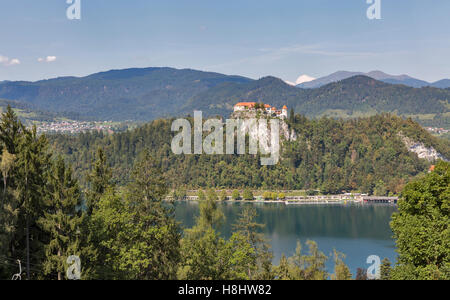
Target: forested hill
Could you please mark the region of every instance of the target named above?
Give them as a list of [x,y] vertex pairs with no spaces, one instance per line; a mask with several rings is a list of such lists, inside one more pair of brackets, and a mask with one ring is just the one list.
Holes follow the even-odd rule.
[[159,163],[170,186],[193,188],[205,187],[254,188],[320,189],[325,193],[336,193],[346,190],[359,190],[363,192],[383,195],[399,193],[404,185],[414,176],[428,171],[431,162],[418,158],[416,154],[409,152],[399,134],[433,147],[445,157],[450,158],[450,142],[433,137],[420,127],[417,123],[389,115],[379,115],[371,117],[344,121],[325,118],[313,120],[298,115],[288,123],[297,133],[298,141],[284,142],[281,161],[277,166],[261,167],[258,157],[230,155],[174,155],[171,150],[171,143],[174,133],[170,132],[171,120],[157,120],[133,131],[107,136],[98,133],[84,134],[77,136],[50,136],[54,153],[62,153],[72,164],[80,179],[92,163],[95,151],[100,147],[105,150],[109,165],[113,168],[116,181],[126,183],[134,160],[141,151],[148,148]]
[[422,88],[414,88],[401,85],[394,85],[381,82],[365,76],[356,76],[351,78],[315,89],[301,89],[290,86],[277,78],[269,77],[245,84],[223,84],[215,87],[191,99],[185,107],[186,112],[193,107],[216,114],[224,114],[231,109],[233,104],[240,100],[256,100],[278,106],[287,104],[289,108],[294,108],[296,112],[313,117],[323,115],[342,117],[349,117],[361,115],[369,115],[385,112],[392,112],[401,115],[436,114],[450,113],[450,89]]
[[0,82],[0,98],[10,99],[32,104],[38,109],[55,112],[62,112],[79,113],[86,117],[108,120],[151,120],[165,116],[172,116],[176,114],[181,106],[191,97],[224,82],[244,83],[252,81],[250,79],[238,76],[229,76],[216,73],[196,71],[188,69],[180,70],[169,68],[145,68],[137,69],[114,70],[95,74],[85,77],[65,77],[35,82]]
[[36,110],[55,112],[64,112],[100,120],[113,120],[120,121],[129,120],[144,121],[190,114],[195,110],[201,110],[207,115],[219,115],[228,116],[237,102],[245,100],[263,102],[279,107],[285,105],[299,113],[312,117],[325,115],[346,118],[372,115],[384,112],[390,112],[401,115],[425,117],[431,120],[435,117],[440,118],[439,124],[450,124],[450,89],[426,88],[414,88],[403,85],[392,85],[364,76],[357,76],[323,86],[316,89],[303,89],[291,86],[276,77],[266,77],[256,81],[243,77],[191,70],[180,70],[168,68],[148,68],[109,71],[79,78],[67,77],[35,82],[0,82],[0,98],[15,100],[32,105]]

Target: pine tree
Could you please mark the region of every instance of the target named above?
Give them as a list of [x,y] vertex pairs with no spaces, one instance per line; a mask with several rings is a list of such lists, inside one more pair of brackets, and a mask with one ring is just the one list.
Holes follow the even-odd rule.
[[145,279],[150,280],[175,279],[180,257],[180,229],[173,215],[173,209],[163,204],[163,200],[168,190],[162,173],[157,163],[147,150],[141,154],[134,167],[132,181],[127,187],[126,204],[130,219],[124,225],[124,232],[118,240],[120,251],[118,257],[120,265],[128,270],[130,279]]
[[17,240],[20,235],[18,229],[20,206],[18,194],[15,190],[17,186],[12,179],[16,179],[14,167],[16,163],[16,157],[14,154],[18,145],[20,137],[23,128],[20,122],[9,105],[6,112],[1,115],[0,126],[0,147],[2,154],[0,166],[3,184],[2,189],[0,207],[0,263],[0,278],[6,278],[1,275],[6,274],[9,278],[12,268],[16,267],[10,262],[13,262],[18,258],[22,258],[17,250],[22,250]]
[[[59,157],[52,168],[49,177],[47,186],[48,194],[45,200],[45,215],[39,219],[38,223],[50,235],[50,240],[46,247],[46,254],[44,264],[44,273],[51,278],[56,278],[63,281],[65,271],[67,268],[66,261],[69,256],[74,255],[80,255],[80,249],[79,240],[81,221],[81,193],[77,181],[72,178],[72,171],[70,167],[66,167],[63,159]],[[54,277],[55,273],[58,276]]]
[[[18,244],[15,248],[19,257],[25,257],[21,260],[26,262],[26,273],[27,279],[31,279],[31,263],[38,264],[44,255],[43,243],[46,239],[45,234],[35,222],[43,215],[42,204],[42,200],[46,193],[45,189],[46,175],[50,164],[49,162],[51,154],[47,151],[48,143],[45,136],[37,136],[36,129],[34,126],[31,131],[23,129],[23,133],[18,139],[18,144],[13,147],[17,149],[16,158],[16,165],[15,184],[19,204],[18,207],[19,211],[18,230],[15,235],[14,240]],[[36,276],[40,272],[33,272]]]
[[241,213],[237,223],[233,225],[233,230],[246,238],[247,242],[253,249],[252,259],[253,259],[255,270],[251,269],[248,270],[248,275],[250,279],[270,280],[273,276],[271,273],[273,253],[270,250],[270,245],[261,231],[265,228],[265,225],[256,222],[257,212],[255,208],[251,207],[245,207]]
[[289,120],[292,124],[295,120],[295,114],[294,109],[291,109],[290,112]]
[[1,118],[0,127],[0,140],[4,145],[10,154],[17,154],[16,147],[17,149],[18,140],[23,133],[24,129],[23,125],[21,123],[11,107],[8,105],[6,112],[2,114]]
[[304,272],[306,280],[325,280],[328,278],[328,274],[325,269],[325,264],[328,258],[323,252],[319,251],[318,247],[316,242],[310,241],[306,241],[309,248],[309,255],[303,257],[304,264],[305,268]]
[[1,206],[2,207],[6,200],[7,184],[8,177],[12,168],[13,168],[15,159],[15,155],[14,154],[10,154],[7,149],[3,149],[2,158],[1,157],[0,168],[3,179],[3,192]]
[[292,280],[291,275],[289,262],[285,255],[283,254],[280,260],[280,262],[279,264],[275,269],[276,278],[279,280]]
[[107,280],[122,279],[130,279],[131,277],[121,264],[122,258],[122,249],[127,249],[130,237],[128,230],[127,223],[131,223],[132,216],[124,200],[116,193],[115,189],[111,187],[100,197],[97,207],[89,218],[87,223],[88,227],[83,226],[85,231],[87,227],[88,239],[83,244],[82,254],[83,262],[82,270],[83,274],[83,278],[88,280],[93,279]]
[[204,200],[200,201],[199,208],[199,215],[196,219],[195,227],[185,230],[185,237],[181,240],[182,264],[177,275],[179,279],[200,280],[211,280],[230,279],[227,268],[230,258],[229,253],[226,252],[227,242],[216,232],[215,228],[219,227],[224,220],[224,216],[217,203],[217,195],[211,190],[209,190]]
[[95,215],[98,216],[98,211],[101,199],[109,190],[114,194],[114,185],[112,182],[111,169],[107,166],[106,157],[103,150],[99,148],[96,154],[96,158],[93,163],[93,167],[87,178],[88,188],[86,192],[86,208],[83,213],[82,218],[81,254],[82,266],[82,271],[84,279],[108,279],[110,275],[110,268],[105,264],[107,252],[101,244],[104,237],[100,223],[91,216]]
[[352,279],[352,275],[348,266],[344,263],[345,255],[334,250],[334,264],[335,262],[334,274],[331,276],[332,280],[350,280]]
[[18,220],[19,212],[18,205],[18,200],[14,192],[10,193],[9,188],[6,194],[7,200],[0,209],[0,279],[8,278],[12,271],[11,267],[16,267],[10,264],[14,261],[15,253],[14,248],[15,246],[14,237],[17,232]]
[[93,167],[90,173],[87,177],[88,185],[88,189],[86,197],[87,198],[86,209],[88,215],[92,214],[92,212],[95,208],[102,195],[104,194],[108,187],[112,186],[112,176],[110,168],[107,166],[106,157],[102,148],[97,148],[96,159],[93,163]]
[[199,206],[200,214],[197,220],[197,224],[206,228],[212,227],[213,228],[217,228],[221,226],[224,221],[224,216],[217,203],[218,197],[214,190],[210,189],[207,192],[206,200],[200,202]]
[[380,268],[380,279],[383,280],[390,280],[391,276],[391,271],[392,269],[390,260],[388,258],[384,258],[386,259],[383,259],[382,264]]

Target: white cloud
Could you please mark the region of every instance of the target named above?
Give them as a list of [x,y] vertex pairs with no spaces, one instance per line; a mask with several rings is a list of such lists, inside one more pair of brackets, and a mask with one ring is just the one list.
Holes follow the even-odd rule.
[[38,58],[38,62],[47,62],[47,63],[56,61],[56,56],[48,56],[45,58]]
[[56,56],[47,56],[46,61],[48,62],[52,62],[56,61]]
[[19,59],[11,59],[10,61],[10,65],[17,65],[21,63]]
[[0,64],[4,66],[8,66],[19,65],[21,63],[19,59],[16,58],[12,59],[9,58],[5,56],[0,55]]
[[302,84],[303,83],[310,82],[316,79],[316,78],[306,75],[301,75],[296,81],[296,85]]

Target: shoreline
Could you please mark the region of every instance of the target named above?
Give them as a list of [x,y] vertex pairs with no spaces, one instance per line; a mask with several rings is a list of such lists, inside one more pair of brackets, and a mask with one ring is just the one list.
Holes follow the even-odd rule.
[[[310,201],[299,201],[265,200],[229,200],[221,201],[219,200],[215,202],[221,203],[232,204],[282,204],[285,206],[291,206],[314,205],[343,205],[341,206],[360,205],[362,206],[367,205],[382,205],[397,206],[397,203],[385,203],[367,202],[355,200],[348,200]],[[176,200],[172,199],[164,199],[164,201],[169,202],[181,202],[194,203],[198,203],[201,201],[198,199],[180,199]]]

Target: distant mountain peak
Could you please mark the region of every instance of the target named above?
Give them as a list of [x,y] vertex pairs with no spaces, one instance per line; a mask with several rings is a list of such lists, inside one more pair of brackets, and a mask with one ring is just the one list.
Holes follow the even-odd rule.
[[365,75],[356,75],[349,78],[344,79],[341,81],[339,82],[346,83],[352,83],[369,84],[373,85],[374,84],[382,85],[386,85],[384,82],[377,80],[369,76]]
[[296,81],[297,86],[298,85],[303,83],[310,82],[314,80],[315,80],[317,79],[308,75],[304,74],[304,75],[299,76]]
[[445,89],[446,88],[450,88],[450,79],[443,79],[441,80],[440,80],[436,82],[435,82],[430,86],[437,88],[441,88]]
[[363,75],[374,79],[380,81],[391,84],[400,84],[412,87],[418,88],[427,86],[431,85],[428,82],[421,80],[413,78],[407,75],[391,75],[379,70],[375,70],[367,73],[359,72],[342,71],[338,71],[327,76],[325,76],[309,82],[305,82],[298,85],[297,86],[301,88],[317,88],[325,85],[331,83],[336,82],[359,75]]
[[258,82],[260,82],[266,84],[271,84],[273,83],[286,85],[287,83],[283,80],[279,78],[272,76],[267,76],[259,79]]

